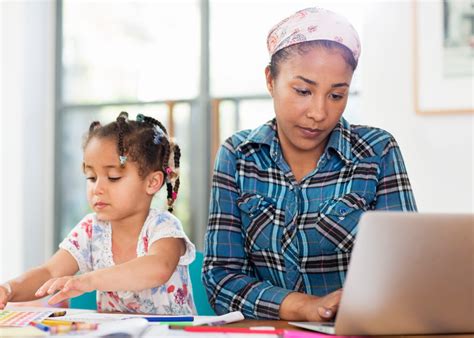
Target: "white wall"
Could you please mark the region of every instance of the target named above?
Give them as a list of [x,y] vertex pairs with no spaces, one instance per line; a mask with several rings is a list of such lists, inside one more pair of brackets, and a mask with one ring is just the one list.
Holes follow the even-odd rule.
[[0,131],[1,146],[0,166],[2,171],[0,177],[0,221],[0,281],[11,277],[30,267],[40,264],[51,254],[52,239],[53,163],[54,43],[54,10],[53,1],[39,0],[41,1],[0,1],[1,53],[0,71],[1,75],[1,91],[0,106],[1,116]]
[[412,1],[379,1],[372,5],[369,19],[365,26],[362,57],[365,64],[363,78],[363,115],[367,124],[383,128],[391,132],[396,138],[402,150],[405,160],[419,210],[428,212],[473,212],[474,207],[473,194],[473,115],[449,115],[427,116],[417,115],[414,108],[413,61],[413,50]]

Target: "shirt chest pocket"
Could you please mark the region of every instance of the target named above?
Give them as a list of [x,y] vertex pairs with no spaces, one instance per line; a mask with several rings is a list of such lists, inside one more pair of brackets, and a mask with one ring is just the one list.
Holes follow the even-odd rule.
[[256,194],[245,193],[238,199],[237,204],[240,209],[243,235],[245,239],[245,246],[248,252],[260,251],[270,248],[273,239],[275,228],[275,220],[276,204],[273,199]]
[[326,201],[321,207],[316,222],[316,229],[321,237],[320,243],[322,251],[332,251],[351,252],[354,242],[357,229],[357,225],[361,216],[369,207],[370,197],[360,195],[356,193],[350,193],[340,197]]

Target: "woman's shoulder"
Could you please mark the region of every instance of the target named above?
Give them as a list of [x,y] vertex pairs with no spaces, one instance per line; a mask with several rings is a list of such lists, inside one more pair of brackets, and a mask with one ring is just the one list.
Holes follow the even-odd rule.
[[362,146],[367,149],[372,149],[375,153],[379,154],[383,152],[386,148],[392,144],[396,145],[396,141],[393,135],[389,132],[381,128],[365,125],[350,124],[351,146],[352,144],[352,149],[362,148],[360,147]]
[[236,132],[226,139],[222,145],[225,148],[232,152],[238,151],[245,145],[250,144],[254,144],[269,143],[273,138],[275,134],[275,120],[273,119],[261,125],[254,129],[247,129]]

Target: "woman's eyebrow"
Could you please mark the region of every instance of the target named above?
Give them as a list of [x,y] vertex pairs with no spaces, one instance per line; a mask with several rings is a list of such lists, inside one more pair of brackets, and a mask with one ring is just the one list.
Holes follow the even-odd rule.
[[[299,75],[294,77],[297,79],[299,79],[311,85],[317,86],[318,84],[317,82],[306,78],[302,76]],[[332,88],[345,87],[349,87],[349,84],[345,82],[341,82],[343,83],[336,83],[331,85]]]

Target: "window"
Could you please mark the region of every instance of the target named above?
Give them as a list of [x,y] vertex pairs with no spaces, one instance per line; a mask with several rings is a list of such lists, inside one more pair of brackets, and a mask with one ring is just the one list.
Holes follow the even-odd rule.
[[[202,247],[207,218],[208,198],[212,160],[219,144],[237,130],[253,128],[273,118],[273,106],[265,85],[264,69],[269,60],[266,48],[267,33],[273,24],[297,10],[315,5],[313,1],[249,0],[238,1],[216,0],[122,1],[86,2],[79,0],[57,0],[60,9],[58,45],[59,60],[58,69],[57,145],[56,154],[57,182],[56,186],[57,228],[55,242],[59,242],[88,211],[85,193],[85,182],[81,170],[82,154],[81,141],[92,120],[110,122],[122,111],[128,111],[133,119],[138,112],[153,116],[172,128],[182,150],[180,195],[176,207],[176,213],[198,248]],[[322,1],[317,4],[346,15],[359,32],[365,8],[359,4]],[[361,72],[359,68],[353,80],[352,95],[345,113],[352,122],[359,122],[360,96],[358,91]],[[157,206],[164,205],[163,193],[153,203]],[[207,144],[203,152],[197,148],[196,143]]]
[[[60,89],[59,102],[57,109],[58,123],[57,167],[58,171],[56,189],[57,220],[56,243],[66,236],[72,227],[91,211],[86,203],[85,180],[82,171],[82,139],[92,121],[97,120],[106,123],[114,120],[120,111],[127,111],[133,119],[138,112],[157,118],[174,133],[182,152],[181,169],[182,182],[175,213],[181,219],[187,233],[191,233],[189,210],[190,191],[189,186],[190,118],[192,103],[198,94],[199,80],[199,5],[197,0],[179,1],[85,2],[78,0],[62,0],[62,33],[57,44],[63,61],[58,65]],[[164,188],[152,204],[158,207],[164,207],[166,193]]]

